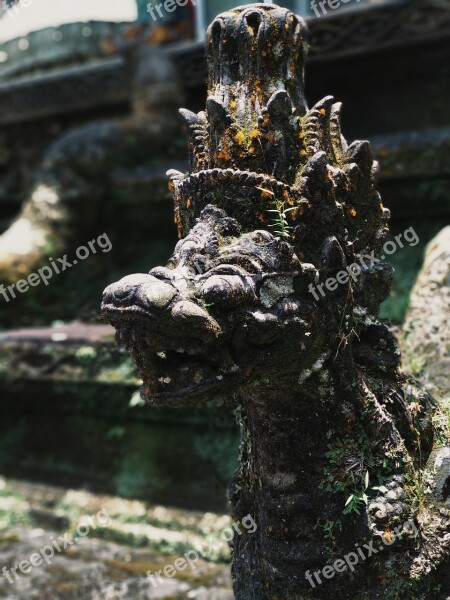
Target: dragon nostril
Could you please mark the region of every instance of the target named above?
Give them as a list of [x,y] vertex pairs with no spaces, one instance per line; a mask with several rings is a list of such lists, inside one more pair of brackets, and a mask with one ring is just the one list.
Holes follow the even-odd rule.
[[124,300],[128,298],[132,293],[133,290],[129,288],[120,288],[122,289],[117,289],[113,291],[113,296],[118,300]]
[[132,293],[133,288],[120,282],[118,282],[106,288],[103,294],[103,302],[123,302],[129,298]]
[[133,299],[138,289],[150,279],[149,275],[143,274],[135,274],[124,277],[119,281],[109,286],[104,292],[104,302],[110,302],[114,303],[114,301],[121,303],[126,301],[129,302]]

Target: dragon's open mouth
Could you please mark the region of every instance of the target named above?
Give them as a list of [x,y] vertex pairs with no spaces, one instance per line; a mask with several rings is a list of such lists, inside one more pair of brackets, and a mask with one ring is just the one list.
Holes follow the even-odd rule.
[[152,330],[141,321],[127,321],[122,323],[113,323],[117,330],[116,337],[118,343],[126,347],[133,357],[144,383],[142,390],[144,398],[152,404],[184,405],[188,401],[202,400],[202,394],[223,386],[223,381],[226,377],[231,382],[239,377],[240,369],[233,360],[230,352],[225,345],[210,350],[201,339],[191,338],[180,339],[177,345],[167,346],[167,338]]

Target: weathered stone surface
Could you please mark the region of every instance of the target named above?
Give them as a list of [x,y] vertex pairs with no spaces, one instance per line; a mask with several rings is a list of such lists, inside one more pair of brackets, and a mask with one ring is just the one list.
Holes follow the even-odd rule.
[[[238,8],[218,16],[208,30],[209,83],[206,110],[196,114],[182,110],[189,129],[190,174],[170,172],[180,239],[167,265],[107,287],[103,299],[103,316],[117,328],[117,338],[131,353],[143,378],[142,396],[152,405],[182,407],[220,397],[237,404],[242,433],[240,464],[228,490],[234,520],[251,513],[259,528],[253,534],[235,535],[233,546],[234,593],[238,600],[368,599],[445,598],[450,589],[444,575],[448,569],[450,528],[448,496],[436,494],[430,502],[427,490],[435,491],[440,483],[425,468],[433,447],[449,443],[448,427],[440,426],[438,406],[416,381],[400,372],[400,353],[395,338],[378,318],[379,306],[389,293],[393,269],[380,258],[389,216],[375,188],[378,168],[367,142],[358,141],[348,145],[340,130],[340,105],[328,96],[309,109],[304,95],[303,74],[306,49],[304,21],[276,5],[258,4]],[[379,550],[351,573],[336,573],[311,583],[313,572],[372,542]],[[164,309],[145,291],[162,283],[172,286],[175,294]],[[410,520],[418,525],[426,541],[419,549],[413,536],[405,533],[404,523]],[[391,538],[396,527],[402,540]]]
[[445,228],[431,241],[427,247],[423,266],[411,295],[409,308],[403,331],[403,343],[406,364],[415,374],[423,376],[428,383],[432,386],[433,392],[442,397],[450,398],[450,328],[449,324],[450,314],[450,226]]

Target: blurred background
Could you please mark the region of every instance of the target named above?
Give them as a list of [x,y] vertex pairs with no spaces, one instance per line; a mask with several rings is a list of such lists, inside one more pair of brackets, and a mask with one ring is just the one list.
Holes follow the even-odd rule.
[[[71,261],[77,249],[104,234],[111,244],[40,285],[0,296],[0,569],[29,556],[52,536],[74,530],[82,518],[105,507],[113,521],[52,562],[11,583],[0,575],[0,598],[193,598],[208,600],[232,598],[227,563],[230,554],[219,534],[227,524],[226,486],[236,466],[240,435],[231,410],[217,403],[189,410],[150,409],[139,399],[139,379],[129,356],[115,345],[113,330],[101,322],[99,308],[103,287],[129,273],[144,272],[168,259],[177,239],[165,172],[171,168],[187,171],[187,149],[178,109],[203,110],[206,98],[205,28],[217,13],[242,3],[229,0],[191,0],[169,12],[157,2],[141,0],[3,0],[0,11],[0,285],[11,286],[66,253]],[[390,258],[397,271],[391,297],[383,304],[382,315],[400,334],[414,308],[414,322],[431,307],[409,301],[429,243],[449,222],[450,130],[449,80],[450,4],[447,0],[335,0],[318,7],[307,0],[279,0],[281,4],[308,19],[310,50],[306,71],[306,95],[310,106],[328,94],[343,102],[343,132],[347,139],[369,139],[382,169],[379,185],[384,205],[392,210],[391,237],[413,226],[420,240],[416,246],[406,246]],[[144,574],[162,567],[209,535],[218,541],[197,570],[181,573],[155,588]],[[403,346],[407,366],[421,376],[432,359],[439,365],[436,382],[447,365],[439,340],[412,339]],[[448,233],[433,244],[448,246]]]

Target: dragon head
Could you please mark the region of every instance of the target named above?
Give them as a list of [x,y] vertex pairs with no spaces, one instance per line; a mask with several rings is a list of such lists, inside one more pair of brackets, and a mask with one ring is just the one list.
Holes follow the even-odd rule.
[[258,230],[242,233],[238,222],[216,207],[210,205],[204,208],[197,223],[186,237],[179,241],[166,267],[153,268],[149,274],[130,275],[104,290],[103,313],[116,328],[118,341],[130,350],[144,380],[143,393],[151,403],[177,405],[200,401],[221,393],[229,394],[243,385],[256,380],[294,377],[317,359],[320,349],[317,339],[323,337],[326,324],[317,303],[307,290],[310,283],[318,280],[318,273],[313,265],[300,262],[289,243],[266,230]]

